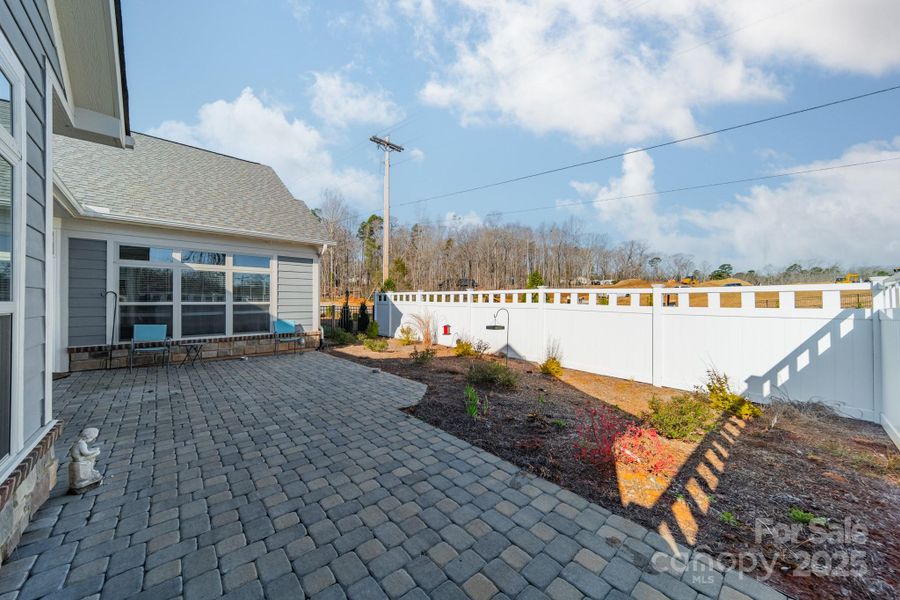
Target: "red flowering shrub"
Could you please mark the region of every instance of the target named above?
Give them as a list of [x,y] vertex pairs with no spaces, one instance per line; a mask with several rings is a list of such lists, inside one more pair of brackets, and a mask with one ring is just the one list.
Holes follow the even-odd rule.
[[654,474],[669,474],[675,469],[675,458],[665,447],[656,429],[638,426],[615,413],[613,409],[606,405],[599,405],[580,413],[576,429],[577,439],[575,446],[576,456],[579,460],[599,465],[620,461],[625,464],[636,465]]
[[604,464],[614,462],[616,440],[626,428],[625,420],[617,414],[608,405],[598,405],[579,413],[576,429],[577,439],[575,446],[576,457],[580,460],[594,464]]
[[669,474],[675,470],[675,458],[664,446],[661,438],[655,429],[638,426],[632,423],[628,423],[626,430],[616,441],[614,450],[616,458],[624,463],[637,465],[656,475]]

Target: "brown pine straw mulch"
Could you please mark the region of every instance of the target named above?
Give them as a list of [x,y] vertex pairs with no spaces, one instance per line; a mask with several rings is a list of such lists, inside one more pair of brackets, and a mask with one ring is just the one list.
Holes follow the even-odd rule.
[[[429,387],[422,401],[408,413],[654,530],[671,535],[681,544],[701,549],[762,579],[767,578],[761,560],[772,566],[767,583],[790,596],[803,599],[834,598],[897,598],[900,592],[900,454],[879,425],[836,416],[819,405],[765,407],[763,416],[745,422],[732,418],[696,444],[664,439],[665,446],[676,458],[679,468],[673,475],[652,475],[624,465],[594,466],[578,460],[574,451],[577,418],[584,408],[604,402],[638,421],[654,395],[665,397],[683,392],[566,369],[560,380],[540,374],[534,364],[510,359],[509,366],[520,378],[516,390],[478,389],[489,398],[489,414],[476,420],[466,414],[463,394],[466,372],[474,360],[502,360],[490,356],[482,359],[454,357],[450,349],[437,347],[437,358],[422,366],[409,359],[411,349],[392,339],[387,352],[375,353],[359,345],[328,349],[335,355],[424,383]],[[788,513],[794,507],[828,520],[823,530],[850,531],[856,536],[815,536],[811,526],[794,523]]]

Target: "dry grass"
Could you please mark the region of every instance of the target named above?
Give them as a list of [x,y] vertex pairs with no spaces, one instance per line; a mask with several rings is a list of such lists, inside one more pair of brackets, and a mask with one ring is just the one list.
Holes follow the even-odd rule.
[[434,317],[429,311],[422,313],[418,313],[410,315],[413,326],[417,331],[421,342],[427,347],[433,346],[435,334],[435,322]]

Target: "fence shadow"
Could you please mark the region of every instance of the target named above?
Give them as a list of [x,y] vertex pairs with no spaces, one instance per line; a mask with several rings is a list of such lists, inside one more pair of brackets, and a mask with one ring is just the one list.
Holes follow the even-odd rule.
[[[756,402],[765,402],[772,397],[802,401],[821,401],[832,406],[846,416],[871,420],[875,416],[874,395],[871,374],[874,357],[870,341],[873,336],[871,328],[878,323],[871,319],[854,318],[860,310],[844,309],[834,316],[831,320],[764,373],[747,377],[743,393]],[[860,376],[838,380],[839,374],[848,372],[846,362],[852,362],[854,371]],[[810,395],[799,398],[794,391],[799,389],[808,390],[822,390],[822,395]],[[841,399],[826,398],[826,390],[840,390],[836,393]],[[867,348],[867,353],[861,356],[857,353],[860,347]]]

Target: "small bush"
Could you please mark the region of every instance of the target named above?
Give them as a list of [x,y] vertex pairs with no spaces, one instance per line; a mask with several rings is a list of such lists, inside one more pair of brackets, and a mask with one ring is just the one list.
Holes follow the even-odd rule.
[[420,351],[416,347],[410,354],[410,356],[416,364],[423,365],[429,363],[436,355],[436,350],[429,348],[424,349]]
[[562,355],[559,340],[553,339],[548,343],[545,361],[539,365],[541,373],[555,377],[559,377],[563,370],[561,365]]
[[338,345],[356,344],[356,337],[339,327],[336,327],[331,330],[328,337]]
[[540,371],[543,374],[555,377],[559,377],[562,373],[563,369],[558,358],[553,357],[549,357],[544,362],[539,365]]
[[399,339],[402,345],[411,345],[419,341],[419,339],[416,333],[413,328],[408,325],[405,325],[400,328],[399,333]]
[[664,447],[661,438],[654,429],[638,426],[615,413],[614,409],[606,405],[598,405],[580,413],[576,431],[575,458],[593,464],[606,464],[617,462],[636,465],[653,474],[669,474],[675,470],[675,456]]
[[616,441],[614,450],[616,458],[623,463],[637,465],[653,474],[660,475],[671,474],[675,469],[675,456],[665,449],[658,433],[655,429],[638,426],[632,423],[628,423],[625,431]]
[[387,340],[381,339],[368,339],[368,338],[363,341],[364,346],[368,349],[374,352],[383,352],[387,350],[388,346]]
[[650,412],[646,419],[647,423],[664,436],[670,439],[694,441],[701,439],[705,433],[713,429],[720,413],[712,407],[705,397],[695,394],[687,394],[674,397],[666,401],[654,396],[649,402]]
[[464,357],[474,356],[479,357],[483,355],[489,348],[489,344],[482,340],[473,340],[467,337],[461,337],[457,339],[456,344],[453,349],[455,356]]
[[559,419],[554,419],[550,421],[550,424],[559,429],[564,429],[568,427],[568,425],[565,420]]
[[463,338],[458,338],[453,349],[454,356],[463,357],[472,356],[475,354],[473,344],[470,340]]
[[742,396],[731,391],[727,376],[714,369],[707,371],[708,379],[705,387],[711,406],[716,409],[744,419],[761,416],[761,410],[747,399]]
[[473,349],[476,356],[479,357],[483,356],[488,350],[490,346],[489,343],[483,340],[476,340],[473,345]]
[[362,301],[359,306],[357,321],[357,330],[360,332],[366,332],[370,324],[370,320],[368,312],[368,308],[365,301]]
[[625,428],[625,420],[614,411],[609,405],[599,404],[579,413],[576,429],[577,439],[575,445],[576,456],[579,460],[594,464],[612,463],[615,459],[615,443],[619,435]]
[[499,387],[514,388],[517,383],[517,376],[507,367],[500,363],[492,362],[479,362],[471,365],[467,374],[467,382],[471,384],[493,385]]
[[371,321],[366,328],[360,328],[365,331],[366,336],[372,339],[379,337],[379,327],[377,321]]

